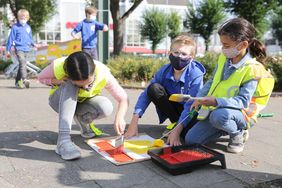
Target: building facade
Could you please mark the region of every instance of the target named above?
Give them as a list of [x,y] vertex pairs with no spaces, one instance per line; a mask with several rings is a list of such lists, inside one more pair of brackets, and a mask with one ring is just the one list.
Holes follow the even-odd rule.
[[[142,54],[152,54],[150,42],[143,38],[140,33],[140,25],[143,12],[148,9],[155,8],[159,9],[168,14],[173,11],[178,13],[183,23],[186,16],[187,7],[188,1],[190,1],[194,7],[200,1],[192,0],[143,0],[142,2],[125,21],[123,35],[124,33],[124,45],[123,52],[127,53]],[[35,37],[37,42],[40,44],[45,45],[63,42],[72,40],[71,32],[76,25],[86,17],[84,11],[86,4],[85,0],[57,0],[57,6],[56,14],[49,20]],[[163,54],[167,54],[170,46],[170,39],[167,35],[157,47],[156,53]],[[219,38],[216,32],[211,37],[209,49],[210,50],[218,52],[221,50],[221,46]],[[204,40],[197,34],[193,34],[197,43],[197,51],[198,55],[204,54],[205,49]],[[4,23],[0,21],[1,46],[5,45],[6,39],[8,35],[8,29],[4,27]],[[111,52],[113,49],[113,24],[111,16],[109,16],[109,48]],[[132,5],[132,0],[120,0],[120,10],[122,14],[128,10]],[[282,49],[277,45],[271,45],[269,52],[274,53]],[[9,15],[9,6],[4,11],[3,7],[0,11],[5,12]],[[187,33],[185,29],[182,25],[182,32]],[[102,9],[97,11],[103,11]]]

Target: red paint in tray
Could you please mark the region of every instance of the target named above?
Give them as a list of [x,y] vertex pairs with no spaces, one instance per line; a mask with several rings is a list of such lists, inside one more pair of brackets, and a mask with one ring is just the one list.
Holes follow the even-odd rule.
[[209,153],[200,152],[195,150],[182,150],[174,153],[168,152],[170,151],[165,151],[164,154],[158,156],[163,159],[169,163],[172,164],[176,164],[188,162],[200,160],[207,159],[213,157],[213,155]]
[[188,146],[173,146],[165,148],[153,149],[148,151],[148,153],[151,157],[152,161],[173,175],[177,175],[190,172],[199,167],[213,162],[219,160],[223,169],[226,169],[225,159],[224,155],[205,146],[201,145],[192,145]]
[[133,159],[129,157],[129,156],[122,152],[123,151],[119,148],[116,148],[111,145],[108,141],[99,141],[101,142],[97,142],[96,144],[99,148],[100,150],[105,152],[109,154],[115,161],[120,162],[128,162],[133,160]]

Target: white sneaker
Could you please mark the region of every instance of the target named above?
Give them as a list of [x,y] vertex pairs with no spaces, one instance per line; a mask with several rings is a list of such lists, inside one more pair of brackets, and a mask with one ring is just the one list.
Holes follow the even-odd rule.
[[230,137],[230,139],[229,143],[227,147],[227,151],[233,153],[239,153],[243,151],[244,149],[244,139],[243,135],[244,133],[242,130],[242,133],[232,137]]
[[248,141],[249,137],[249,131],[244,129],[243,132],[243,137],[244,141],[243,139],[244,143]]
[[25,86],[25,88],[30,88],[30,81],[26,79],[23,81],[23,83]]
[[67,141],[63,141],[59,143],[58,142],[55,152],[59,155],[60,155],[62,159],[67,160],[71,160],[76,159],[81,157],[81,154],[78,148],[74,143],[69,140],[65,140]]

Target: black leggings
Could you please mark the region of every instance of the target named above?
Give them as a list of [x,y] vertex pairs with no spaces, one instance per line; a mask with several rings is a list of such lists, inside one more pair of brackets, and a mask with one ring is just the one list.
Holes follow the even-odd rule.
[[[177,122],[184,108],[182,104],[175,102],[170,101],[168,100],[170,95],[168,95],[164,87],[161,85],[157,83],[153,83],[148,87],[147,94],[149,98],[161,112],[167,116],[171,122]],[[193,126],[197,121],[197,116],[194,116],[182,132],[181,135],[182,138],[184,138],[189,129],[191,129]]]
[[153,83],[148,87],[147,94],[149,98],[162,113],[169,118],[169,119],[173,124],[173,122],[177,122],[183,110],[183,105],[179,103],[170,101],[168,100],[169,96],[163,86],[157,83]]

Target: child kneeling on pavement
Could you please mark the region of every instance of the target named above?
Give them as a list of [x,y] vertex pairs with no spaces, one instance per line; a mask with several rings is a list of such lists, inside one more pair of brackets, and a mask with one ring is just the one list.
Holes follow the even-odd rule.
[[[201,63],[194,60],[196,49],[196,44],[192,37],[180,35],[173,40],[170,48],[169,63],[162,66],[156,73],[154,77],[150,82],[150,83],[140,95],[136,104],[132,119],[127,132],[125,133],[125,137],[131,137],[138,134],[138,122],[145,112],[150,103],[153,102],[156,108],[159,118],[160,123],[162,123],[168,118],[171,123],[163,134],[166,135],[170,130],[174,128],[177,123],[181,123],[178,127],[183,127],[183,133],[189,129],[196,122],[196,118],[187,117],[189,112],[192,101],[186,102],[177,102],[169,101],[169,97],[173,94],[185,94],[195,96],[203,85],[203,76],[205,72],[205,69]],[[177,138],[180,144],[180,136]]]
[[226,150],[233,153],[238,153],[243,151],[246,138],[244,139],[245,131],[256,123],[259,112],[266,106],[272,91],[274,84],[274,80],[270,73],[265,70],[264,66],[266,54],[264,45],[255,38],[255,28],[247,20],[240,18],[235,18],[228,21],[221,26],[218,32],[222,45],[222,55],[220,55],[217,66],[214,72],[213,78],[207,82],[197,95],[197,97],[204,97],[199,100],[195,100],[190,109],[200,107],[198,118],[200,121],[189,131],[185,137],[185,144],[205,144],[227,133],[230,137],[229,143]]

